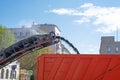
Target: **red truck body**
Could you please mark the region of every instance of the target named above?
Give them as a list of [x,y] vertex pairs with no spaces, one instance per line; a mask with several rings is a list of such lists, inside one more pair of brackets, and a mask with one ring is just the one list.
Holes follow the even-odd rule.
[[120,80],[120,55],[103,55],[95,54],[97,55],[82,54],[78,55],[80,54],[75,55],[77,54],[45,54],[37,58],[37,79],[35,80]]

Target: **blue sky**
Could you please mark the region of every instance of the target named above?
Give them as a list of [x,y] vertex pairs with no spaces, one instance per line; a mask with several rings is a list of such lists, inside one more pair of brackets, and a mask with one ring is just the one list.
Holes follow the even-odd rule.
[[56,0],[0,0],[0,24],[1,24],[9,28],[12,27],[19,27],[22,25],[28,25],[32,24],[33,21],[39,24],[49,23],[52,24],[56,24],[59,28],[61,31],[61,36],[65,37],[79,49],[80,53],[90,53],[92,54],[99,53],[100,42],[101,40],[101,36],[116,36],[116,31],[117,27],[119,31],[120,27],[120,5],[119,7],[120,1],[118,0],[58,0],[60,1]]

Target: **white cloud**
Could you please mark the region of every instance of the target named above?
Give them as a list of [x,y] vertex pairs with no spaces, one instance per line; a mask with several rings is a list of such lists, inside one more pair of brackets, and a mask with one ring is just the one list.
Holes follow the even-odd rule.
[[81,5],[81,8],[86,8],[93,7],[93,4],[91,3],[86,3],[83,5]]
[[72,9],[70,9],[61,8],[59,9],[54,9],[49,11],[57,14],[62,15],[68,14],[66,15],[71,15],[76,11]]
[[69,9],[63,8],[50,10],[50,12],[60,15],[68,15],[77,16],[81,18],[77,20],[73,20],[76,22],[80,24],[84,23],[88,22],[87,23],[91,22],[93,24],[97,26],[99,25],[98,29],[96,31],[102,32],[105,33],[110,33],[114,31],[116,31],[117,27],[116,29],[117,26],[119,30],[120,28],[120,7],[109,7],[95,6],[94,4],[90,3],[86,3],[82,5],[78,8],[80,9]]
[[80,24],[86,22],[90,22],[90,19],[89,19],[85,17],[84,17],[79,20],[75,20],[75,22],[80,23]]

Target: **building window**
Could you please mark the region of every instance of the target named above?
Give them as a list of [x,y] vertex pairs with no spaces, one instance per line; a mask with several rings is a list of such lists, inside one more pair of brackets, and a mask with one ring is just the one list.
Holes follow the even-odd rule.
[[11,70],[10,77],[10,79],[16,79],[17,76],[17,72],[13,70]]
[[13,71],[11,69],[10,78],[11,79],[13,79]]
[[107,47],[107,51],[108,53],[111,52],[111,46],[107,46],[106,49]]
[[16,71],[14,71],[13,74],[13,78],[16,79]]
[[115,52],[118,52],[119,50],[119,46],[115,46]]
[[23,34],[22,31],[21,33],[20,31],[20,38]]
[[1,79],[5,78],[4,77],[4,69],[2,69],[1,72]]
[[6,79],[8,79],[9,75],[9,70],[7,68],[6,73]]

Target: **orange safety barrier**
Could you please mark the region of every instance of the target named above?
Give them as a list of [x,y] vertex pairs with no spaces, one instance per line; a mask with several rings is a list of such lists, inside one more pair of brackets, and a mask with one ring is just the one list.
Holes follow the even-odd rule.
[[120,55],[103,55],[95,54],[97,55],[82,54],[78,55],[80,54],[45,54],[37,58],[37,79],[35,80],[120,80]]

